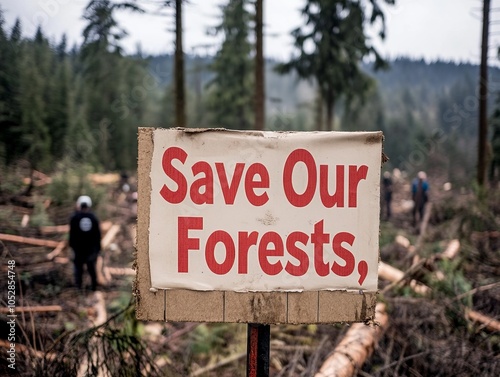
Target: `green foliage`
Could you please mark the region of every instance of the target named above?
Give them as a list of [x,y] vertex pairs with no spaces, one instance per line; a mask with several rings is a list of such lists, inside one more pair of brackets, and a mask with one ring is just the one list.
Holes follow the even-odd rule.
[[289,62],[277,66],[278,72],[285,73],[295,70],[300,78],[314,79],[318,87],[327,112],[327,130],[333,130],[333,114],[335,105],[343,96],[349,104],[356,97],[363,96],[374,83],[361,68],[361,62],[364,57],[371,56],[375,58],[375,68],[385,67],[385,63],[376,50],[369,42],[364,30],[367,21],[372,24],[379,19],[383,22],[380,37],[385,35],[385,27],[383,21],[383,14],[376,0],[370,1],[372,7],[365,7],[363,2],[350,0],[308,0],[302,11],[307,26],[295,29],[292,33],[298,53]]
[[216,34],[223,34],[224,40],[220,49],[216,54],[210,68],[216,75],[209,84],[210,88],[208,106],[212,113],[214,126],[237,129],[251,129],[253,125],[252,109],[253,99],[253,66],[250,54],[253,47],[248,39],[248,24],[251,17],[245,7],[247,0],[232,0],[222,7],[222,23],[215,28]]
[[[48,364],[40,359],[35,360],[34,376],[63,376],[76,375],[82,365],[86,365],[85,375],[95,375],[105,371],[117,376],[158,376],[162,375],[156,366],[147,346],[141,338],[137,330],[133,301],[126,308],[111,318],[105,324],[82,331],[69,331],[59,338],[53,345],[55,351],[62,356]],[[74,327],[70,322],[65,325],[70,329]]]
[[461,220],[461,231],[464,236],[470,235],[473,232],[494,231],[500,229],[500,218],[497,207],[496,212],[493,206],[498,205],[498,195],[495,191],[489,192],[477,185],[473,185],[476,195],[471,198],[467,202],[462,204],[458,210],[457,216],[460,216]]
[[152,76],[147,70],[147,60],[142,58],[126,57],[122,55],[119,43],[126,34],[119,26],[114,17],[115,10],[123,9],[140,10],[134,3],[117,3],[106,0],[91,0],[85,11],[84,18],[88,23],[84,31],[84,44],[68,53],[64,36],[58,45],[53,44],[45,37],[42,28],[38,29],[33,39],[23,38],[20,21],[16,22],[9,34],[5,29],[0,8],[0,100],[0,158],[9,164],[21,158],[27,159],[33,168],[49,171],[61,160],[69,160],[73,163],[87,163],[97,167],[102,165],[107,169],[130,169],[136,166],[136,128],[152,118],[152,108],[146,104],[157,96],[157,88],[151,84]]
[[58,172],[57,170],[52,177],[52,181],[48,188],[47,194],[52,200],[55,205],[72,207],[79,195],[87,195],[92,198],[93,208],[98,207],[99,203],[103,201],[107,191],[102,187],[94,186],[88,178],[88,174],[93,173],[94,170],[91,166],[82,164],[83,165],[75,164],[76,165],[63,164]]
[[229,324],[201,324],[190,334],[191,338],[191,349],[194,355],[204,354],[207,355],[213,353],[220,353],[221,349],[225,346],[227,341],[225,337],[228,335],[230,326]]
[[53,225],[52,221],[51,221],[44,205],[43,200],[36,200],[35,203],[34,211],[31,217],[30,218],[30,225],[34,227]]
[[393,243],[395,238],[398,234],[400,231],[390,222],[381,222],[380,225],[379,247],[379,248],[383,248],[385,246]]

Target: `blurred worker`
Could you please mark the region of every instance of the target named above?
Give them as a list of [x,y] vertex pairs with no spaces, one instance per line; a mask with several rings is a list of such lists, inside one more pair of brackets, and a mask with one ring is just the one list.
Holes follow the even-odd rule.
[[391,174],[389,171],[385,171],[383,175],[383,194],[385,205],[385,220],[389,220],[391,216],[391,204],[392,200],[393,184]]
[[427,177],[425,172],[419,171],[416,178],[412,181],[412,198],[414,203],[413,210],[413,224],[416,225],[417,221],[417,212],[418,214],[418,221],[422,221],[424,212],[425,206],[428,200],[428,195],[429,185],[427,181]]
[[76,203],[76,211],[71,218],[70,223],[69,245],[74,250],[74,265],[75,283],[78,289],[82,288],[82,278],[84,265],[87,265],[87,270],[91,278],[91,287],[94,292],[97,287],[96,264],[97,258],[101,248],[101,236],[99,220],[91,211],[92,202],[90,197],[86,196],[80,196]]

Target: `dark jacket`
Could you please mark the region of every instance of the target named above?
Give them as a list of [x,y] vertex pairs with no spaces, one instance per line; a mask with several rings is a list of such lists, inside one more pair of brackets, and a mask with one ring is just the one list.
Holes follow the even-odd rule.
[[97,256],[97,255],[101,249],[101,235],[99,222],[95,215],[90,212],[78,211],[73,214],[70,220],[69,246],[75,251],[75,257],[88,258],[92,256]]

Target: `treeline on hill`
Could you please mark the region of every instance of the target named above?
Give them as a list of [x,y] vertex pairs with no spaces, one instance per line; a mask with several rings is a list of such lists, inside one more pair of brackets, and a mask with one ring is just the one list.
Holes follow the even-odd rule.
[[[85,30],[83,45],[68,47],[64,35],[59,42],[49,41],[40,27],[32,38],[23,36],[20,21],[8,30],[0,17],[0,160],[2,165],[8,165],[20,159],[28,160],[33,168],[51,171],[60,163],[85,163],[97,169],[112,170],[133,170],[136,165],[136,127],[145,125],[167,127],[175,126],[172,89],[173,57],[169,55],[145,57],[139,52],[132,56],[125,55],[107,31],[92,23],[88,13],[89,25]],[[443,62],[427,63],[423,61],[400,58],[389,62],[389,69],[374,72],[368,64],[362,68],[373,77],[375,83],[363,98],[336,104],[335,129],[340,130],[382,130],[385,134],[385,152],[390,157],[389,168],[396,167],[412,173],[421,169],[431,169],[457,183],[467,183],[473,178],[475,169],[478,98],[478,66]],[[238,97],[226,98],[220,88],[241,85],[236,70],[226,70],[224,82],[220,76],[220,62],[227,58],[218,53],[216,57],[186,55],[187,114],[189,127],[211,127],[222,126],[247,130],[253,123],[251,119],[252,99],[248,95],[250,88]],[[266,130],[315,130],[318,119],[322,116],[316,88],[312,82],[298,79],[295,73],[281,75],[275,72],[276,61],[266,60]],[[490,68],[490,113],[495,109],[495,98],[500,88],[500,69]],[[246,61],[235,61],[248,74],[252,74]],[[239,118],[223,118],[224,114],[234,114],[234,107]],[[493,128],[499,128],[496,122],[492,122]]]

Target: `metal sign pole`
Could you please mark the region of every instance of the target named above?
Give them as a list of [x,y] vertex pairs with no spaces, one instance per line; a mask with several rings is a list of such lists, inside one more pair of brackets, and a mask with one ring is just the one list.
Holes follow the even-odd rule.
[[269,377],[270,338],[270,325],[248,323],[247,340],[247,377]]

